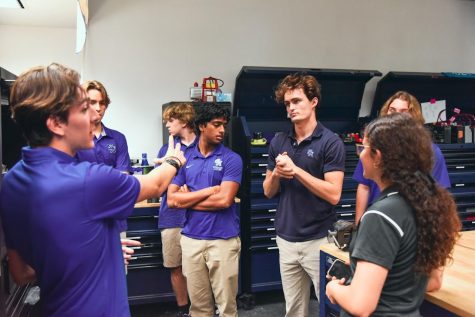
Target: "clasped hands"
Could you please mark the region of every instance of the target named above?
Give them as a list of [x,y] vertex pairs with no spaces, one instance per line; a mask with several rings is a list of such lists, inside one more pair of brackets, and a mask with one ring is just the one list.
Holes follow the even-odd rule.
[[288,179],[292,179],[296,173],[295,168],[296,170],[296,166],[292,160],[288,155],[287,152],[283,152],[283,153],[278,155],[275,160],[276,164],[276,165],[273,171],[273,175],[276,176]]

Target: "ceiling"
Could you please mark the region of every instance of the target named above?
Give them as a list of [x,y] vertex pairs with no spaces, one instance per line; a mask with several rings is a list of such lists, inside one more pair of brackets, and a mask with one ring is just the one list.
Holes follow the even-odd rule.
[[21,0],[22,3],[26,9],[6,8],[0,8],[0,25],[11,25],[48,27],[71,28],[76,28],[76,12],[77,0]]

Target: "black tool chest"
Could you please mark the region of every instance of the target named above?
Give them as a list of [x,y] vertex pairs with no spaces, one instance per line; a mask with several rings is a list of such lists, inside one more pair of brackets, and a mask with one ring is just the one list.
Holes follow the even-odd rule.
[[462,230],[475,230],[475,144],[441,144],[439,145],[445,158],[451,182],[451,186],[450,190],[457,204],[457,208],[463,226]]
[[[250,299],[246,294],[270,290],[282,289],[281,283],[274,221],[278,198],[268,199],[264,196],[262,184],[266,174],[268,145],[275,133],[279,131],[286,131],[291,127],[290,122],[286,117],[285,107],[276,103],[274,97],[274,91],[279,81],[289,74],[302,71],[315,76],[322,86],[322,100],[318,103],[317,119],[334,132],[339,134],[359,132],[357,121],[363,93],[366,84],[372,77],[382,75],[377,71],[285,68],[259,67],[244,66],[237,77],[234,98],[231,143],[232,149],[241,155],[244,165],[243,177],[239,195],[241,199],[241,237],[242,241],[241,260],[241,287],[244,298]],[[339,218],[354,219],[354,212],[356,184],[351,178],[357,162],[354,145],[346,145],[347,154],[344,187],[342,198],[336,208]],[[262,132],[263,137],[267,139],[267,144],[251,144],[255,132]]]
[[[377,116],[380,108],[384,101],[399,90],[404,90],[414,95],[421,103],[430,101],[431,99],[446,100],[446,113],[447,119],[454,114],[454,108],[458,108],[462,113],[475,114],[475,74],[455,73],[432,73],[410,72],[388,72],[378,83],[372,109],[372,117]],[[445,159],[451,183],[450,190],[456,201],[458,210],[463,226],[463,230],[475,230],[475,145],[471,137],[472,143],[453,143],[457,142],[465,142],[464,137],[453,141],[446,137],[443,143],[437,144],[441,150]],[[433,125],[428,125],[429,129],[434,130]],[[472,128],[475,123],[472,121]],[[464,122],[469,126],[469,122]],[[440,138],[436,140],[440,142]]]
[[134,254],[127,268],[127,280],[129,303],[134,304],[169,301],[173,301],[175,297],[170,282],[170,271],[163,266],[162,249],[160,232],[157,227],[158,219],[158,204],[152,204],[148,206],[141,206],[137,205],[133,213],[127,220],[127,237],[133,239],[138,240],[143,244],[139,247],[134,247]]

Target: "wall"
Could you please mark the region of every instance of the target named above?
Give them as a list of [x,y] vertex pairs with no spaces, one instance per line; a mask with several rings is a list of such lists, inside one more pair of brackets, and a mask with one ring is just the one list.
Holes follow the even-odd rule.
[[63,28],[41,27],[24,26],[0,25],[0,41],[1,45],[0,54],[0,66],[17,75],[30,67],[40,65],[45,65],[54,62],[58,62],[78,70],[81,70],[82,60],[82,56],[74,53],[75,45],[76,32],[75,28]]
[[[154,157],[161,145],[161,104],[175,100],[188,100],[189,88],[194,82],[211,75],[224,80],[224,91],[233,92],[235,79],[242,66],[268,66],[358,69],[375,69],[385,73],[390,70],[431,72],[448,71],[475,73],[475,2],[460,0],[364,0],[356,1],[334,0],[245,0],[233,1],[203,0],[198,1],[182,0],[90,0],[90,22],[84,55],[71,61],[68,56],[74,51],[73,43],[63,57],[72,67],[76,59],[80,61],[84,79],[97,79],[104,82],[110,93],[112,102],[104,120],[106,124],[125,133],[128,139],[131,157],[139,157],[143,151]],[[43,55],[46,48],[34,45],[21,55],[21,67],[52,61]],[[368,113],[377,80],[371,80],[363,101],[362,115]],[[8,39],[16,46],[21,46],[17,41],[30,40],[33,36],[23,30],[16,39]],[[0,62],[4,62],[4,54],[0,51]],[[4,67],[8,69],[11,56]]]

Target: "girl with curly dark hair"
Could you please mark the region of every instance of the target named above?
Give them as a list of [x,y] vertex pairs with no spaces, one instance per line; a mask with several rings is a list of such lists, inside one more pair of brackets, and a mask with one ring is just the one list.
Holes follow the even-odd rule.
[[349,281],[333,280],[327,284],[327,295],[333,303],[339,304],[342,308],[341,316],[355,315],[360,316],[420,316],[419,309],[426,291],[436,290],[441,287],[443,268],[449,259],[461,227],[454,200],[448,191],[437,184],[430,175],[433,163],[433,154],[430,133],[409,114],[392,114],[377,119],[370,123],[366,129],[360,156],[366,177],[375,181],[382,193],[363,215],[350,245],[350,256],[353,275]]

